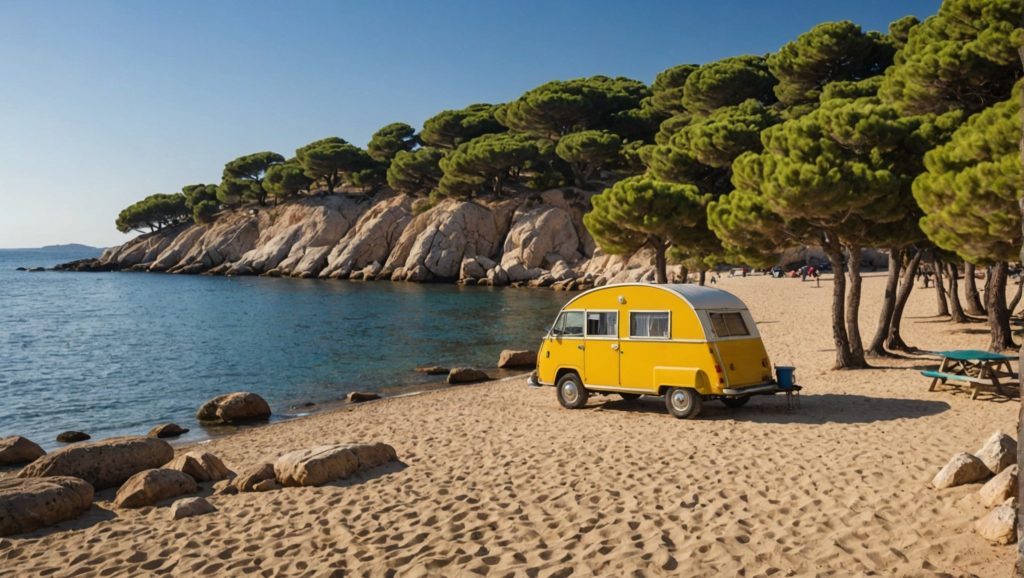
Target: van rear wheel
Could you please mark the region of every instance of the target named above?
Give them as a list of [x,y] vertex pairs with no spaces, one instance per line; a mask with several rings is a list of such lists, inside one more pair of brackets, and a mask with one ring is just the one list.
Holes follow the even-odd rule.
[[576,409],[581,408],[586,405],[589,397],[589,392],[584,388],[580,379],[576,373],[567,373],[559,379],[556,385],[556,392],[559,403],[564,407],[570,409]]
[[670,414],[679,419],[686,419],[695,417],[700,413],[702,406],[702,396],[692,388],[669,388],[665,394],[665,400],[666,406]]
[[722,398],[722,401],[725,406],[729,408],[739,408],[744,406],[750,400],[750,396],[745,396],[741,397],[726,397]]

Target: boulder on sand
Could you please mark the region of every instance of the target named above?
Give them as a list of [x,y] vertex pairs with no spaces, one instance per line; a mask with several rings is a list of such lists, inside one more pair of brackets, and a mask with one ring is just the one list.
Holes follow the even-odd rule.
[[997,431],[985,442],[981,449],[977,451],[974,455],[983,462],[992,474],[998,474],[1011,464],[1016,463],[1017,443],[1013,438],[1002,432]]
[[[267,480],[273,480],[275,477],[274,465],[265,463],[242,470],[234,479],[228,487],[232,487],[239,492],[249,492],[254,491],[255,486],[261,482]],[[218,489],[218,493],[229,493],[229,491],[222,491]]]
[[498,364],[498,368],[532,368],[536,366],[536,352],[527,350],[503,350],[500,354]]
[[958,453],[936,474],[932,481],[932,485],[937,489],[942,489],[979,481],[988,477],[991,473],[982,461],[973,455],[966,453]]
[[46,452],[39,446],[27,438],[20,436],[11,436],[6,438],[0,439],[0,466],[4,466],[28,463],[32,462],[45,455]]
[[164,467],[168,469],[177,470],[189,475],[197,482],[219,481],[230,477],[234,474],[218,457],[208,452],[196,451],[191,451],[178,456]]
[[249,392],[234,392],[219,396],[205,403],[197,413],[197,417],[200,421],[233,424],[251,421],[267,420],[271,415],[270,405],[259,395]]
[[351,403],[360,403],[380,399],[381,397],[379,394],[371,392],[349,392],[346,397],[347,401]]
[[996,476],[983,485],[979,493],[983,506],[991,508],[1003,502],[1007,499],[1017,496],[1018,492],[1018,466],[1015,464],[1006,468]]
[[1017,513],[1016,501],[1012,498],[995,508],[975,523],[975,529],[982,537],[996,544],[1004,545],[1016,542],[1017,532]]
[[449,373],[447,379],[447,383],[451,384],[470,383],[490,380],[489,376],[483,371],[473,368],[453,368]]
[[75,518],[90,508],[94,494],[94,489],[88,482],[74,477],[55,476],[43,478],[13,478],[0,480],[0,536],[4,536],[31,531]]
[[174,458],[174,451],[168,443],[160,439],[137,436],[125,436],[74,445],[53,452],[38,459],[21,470],[17,477],[73,476],[83,479],[91,484],[97,490],[118,486],[137,472],[162,466]]
[[120,507],[127,508],[136,508],[150,506],[162,500],[198,491],[198,485],[192,477],[178,470],[164,469],[150,469],[138,473],[129,478],[117,492],[114,502]]
[[156,426],[149,431],[148,436],[151,437],[164,438],[177,437],[191,431],[187,428],[183,428],[173,423],[165,423]]
[[177,499],[170,507],[170,519],[175,520],[211,513],[218,510],[204,498],[200,497]]
[[57,434],[56,441],[63,443],[72,443],[89,440],[92,437],[87,433],[76,431],[67,431]]
[[374,444],[348,444],[326,445],[287,453],[279,458],[274,466],[277,481],[284,486],[318,486],[333,481],[347,478],[358,471],[366,470],[397,459],[395,451],[391,446],[381,443]]

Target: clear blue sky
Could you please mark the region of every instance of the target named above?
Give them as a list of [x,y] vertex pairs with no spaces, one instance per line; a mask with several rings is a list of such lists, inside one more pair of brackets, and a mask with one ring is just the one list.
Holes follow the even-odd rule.
[[190,183],[218,181],[225,161],[249,152],[272,150],[288,155],[310,140],[336,135],[363,146],[378,127],[397,120],[417,126],[438,111],[478,102],[504,102],[543,82],[598,74],[629,76],[649,83],[658,71],[683,62],[703,63],[739,53],[769,53],[819,22],[849,18],[867,29],[884,30],[890,21],[911,13],[923,18],[937,11],[940,0],[809,0],[768,2],[731,0],[637,2],[534,0],[502,2],[496,0],[408,1],[371,0],[278,2],[246,1],[5,1],[0,16],[0,248],[74,242],[106,246],[126,240],[112,225],[119,209],[154,192],[173,192]]

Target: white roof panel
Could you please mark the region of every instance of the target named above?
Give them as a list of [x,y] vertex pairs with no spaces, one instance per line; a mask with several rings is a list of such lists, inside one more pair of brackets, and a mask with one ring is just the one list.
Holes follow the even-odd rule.
[[696,310],[720,310],[724,309],[745,310],[748,309],[743,302],[733,294],[720,289],[692,284],[667,284],[658,286],[678,294]]

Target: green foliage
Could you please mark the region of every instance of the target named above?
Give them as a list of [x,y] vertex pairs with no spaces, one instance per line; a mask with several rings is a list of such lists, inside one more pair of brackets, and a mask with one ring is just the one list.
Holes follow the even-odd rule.
[[410,151],[418,145],[418,139],[415,133],[415,129],[406,123],[392,123],[378,130],[372,137],[367,147],[367,152],[371,158],[382,163],[389,163],[399,151]]
[[683,104],[687,110],[696,115],[706,115],[719,108],[737,105],[749,99],[753,99],[765,104],[770,104],[776,101],[773,89],[777,81],[770,71],[764,58],[759,56],[743,55],[724,59],[701,66],[686,79],[684,89]]
[[304,168],[293,158],[286,163],[272,166],[267,170],[264,180],[264,186],[268,193],[279,199],[289,198],[309,189],[312,179],[305,174]]
[[185,198],[186,207],[192,214],[194,220],[199,223],[207,223],[212,221],[215,214],[219,211],[220,203],[217,197],[218,189],[217,185],[199,184],[183,186],[182,193]]
[[444,111],[425,121],[419,137],[422,142],[431,146],[447,149],[453,149],[463,143],[485,134],[505,132],[506,128],[496,120],[494,115],[498,105],[486,104],[474,104],[462,109]]
[[373,159],[364,150],[337,137],[330,137],[306,145],[296,150],[296,158],[307,176],[315,183],[321,182],[326,193],[333,194],[339,184],[349,184],[362,187],[378,173],[383,180],[383,171]]
[[499,195],[507,182],[517,180],[528,164],[539,159],[540,151],[536,139],[527,135],[507,133],[483,135],[461,145],[439,161],[443,174],[438,187],[441,192],[449,196],[466,197],[488,189]]
[[666,116],[671,116],[686,112],[683,104],[684,86],[687,78],[700,67],[694,64],[681,64],[662,71],[656,76],[651,88],[650,106],[659,113]]
[[772,74],[780,81],[773,90],[781,103],[791,106],[816,102],[827,84],[837,81],[856,81],[881,74],[891,64],[895,50],[885,37],[873,32],[866,33],[858,26],[848,21],[822,23],[785,45],[777,52],[768,57],[767,63]]
[[218,191],[218,199],[224,204],[233,205],[243,200],[254,200],[264,205],[267,193],[262,184],[266,172],[271,166],[285,162],[283,157],[275,152],[265,151],[236,158],[225,165],[223,172],[223,179]]
[[194,205],[192,209],[192,215],[195,222],[203,224],[207,224],[213,222],[220,208],[219,202],[215,200],[202,200]]
[[672,136],[677,132],[692,122],[694,118],[692,114],[688,112],[683,112],[668,118],[660,123],[659,129],[654,138],[656,144],[661,145],[668,145]]
[[930,239],[941,248],[954,252],[969,262],[981,264],[1016,260],[1021,243],[1021,219],[1017,204],[1024,178],[1021,168],[1019,143],[1021,127],[1019,100],[1015,97],[991,107],[971,117],[953,135],[949,142],[932,150],[925,155],[926,170],[913,183],[913,194],[925,214],[920,225]]
[[567,162],[570,166],[574,175],[577,186],[585,188],[589,180],[594,176],[610,161],[618,156],[622,142],[618,135],[605,131],[591,130],[568,134],[559,139],[555,151],[559,158]]
[[880,94],[886,101],[896,103],[905,114],[942,113],[960,108],[970,114],[1008,98],[1013,84],[1023,74],[1012,36],[1024,18],[1024,3],[1019,0],[944,0],[937,14],[910,29],[905,45],[896,55],[895,65],[887,70]]
[[638,108],[644,98],[650,95],[650,90],[642,83],[631,79],[596,76],[566,81],[551,81],[528,91],[516,100],[500,107],[495,114],[499,122],[511,129],[555,140],[566,134],[583,130],[608,128],[610,117],[616,113]]
[[894,48],[898,50],[903,48],[906,44],[911,30],[921,22],[916,16],[908,15],[890,23],[888,30],[889,39]]
[[745,151],[759,151],[761,147],[760,134],[766,128],[778,122],[778,117],[773,111],[755,100],[749,100],[739,105],[721,108],[704,117],[684,126],[674,133],[666,145],[658,145],[644,150],[642,154],[651,173],[658,178],[666,181],[699,185],[704,192],[722,194],[728,190],[729,171],[733,160]]
[[124,233],[134,230],[143,231],[147,228],[151,231],[157,230],[186,221],[192,214],[186,204],[186,196],[180,192],[171,194],[153,194],[127,207],[120,212],[115,222],[117,230]]
[[401,151],[397,153],[388,168],[386,176],[389,186],[396,191],[408,194],[417,195],[427,194],[437,186],[443,174],[439,164],[444,155],[443,151],[434,147],[425,147],[412,151]]

